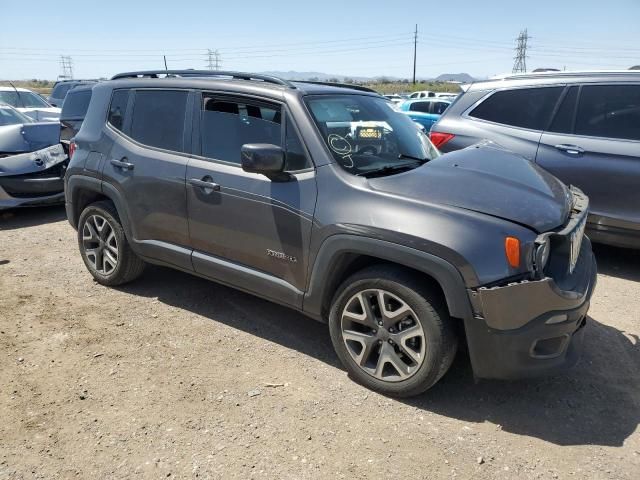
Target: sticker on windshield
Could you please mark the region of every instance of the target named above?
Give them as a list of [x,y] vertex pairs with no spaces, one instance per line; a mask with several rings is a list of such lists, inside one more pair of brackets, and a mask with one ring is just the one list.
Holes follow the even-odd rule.
[[347,168],[351,168],[354,167],[354,163],[351,157],[352,149],[351,145],[347,139],[337,134],[330,134],[327,139],[327,143],[332,150],[341,157],[344,162],[344,166]]

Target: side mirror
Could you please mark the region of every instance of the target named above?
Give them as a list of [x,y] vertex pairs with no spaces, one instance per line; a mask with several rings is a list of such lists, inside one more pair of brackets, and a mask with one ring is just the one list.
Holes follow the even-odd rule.
[[284,172],[285,160],[284,152],[281,147],[271,144],[244,144],[241,148],[241,161],[242,169],[247,172],[263,174],[273,181],[289,181],[290,175]]

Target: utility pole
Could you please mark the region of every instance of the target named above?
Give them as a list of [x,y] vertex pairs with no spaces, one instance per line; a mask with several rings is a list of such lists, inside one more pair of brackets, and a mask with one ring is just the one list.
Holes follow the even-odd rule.
[[527,29],[523,29],[520,33],[516,40],[517,41],[517,45],[515,49],[516,53],[514,64],[513,68],[512,73],[526,73],[527,71],[526,61],[527,55],[527,44],[528,40],[532,38],[528,34]]
[[210,70],[220,70],[221,62],[220,54],[218,50],[207,49],[207,68]]
[[73,79],[73,70],[72,68],[73,64],[71,56],[66,56],[60,55],[60,63],[62,71],[62,76],[61,74],[58,79],[67,80]]
[[418,28],[418,27],[417,23],[415,27],[414,38],[414,46],[413,67],[413,83],[415,86],[416,80],[416,69],[417,49]]

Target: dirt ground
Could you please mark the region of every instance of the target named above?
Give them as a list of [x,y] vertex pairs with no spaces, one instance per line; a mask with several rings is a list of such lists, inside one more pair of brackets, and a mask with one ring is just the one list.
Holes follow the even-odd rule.
[[640,472],[640,253],[598,246],[599,283],[592,305],[582,362],[564,376],[533,381],[474,383],[467,357],[459,355],[450,372],[431,390],[417,398],[400,401],[380,396],[353,383],[338,363],[331,346],[327,328],[295,312],[189,275],[157,267],[149,268],[137,282],[114,290],[94,284],[78,254],[75,233],[66,221],[62,207],[22,211],[0,217],[0,479],[259,478],[279,479],[552,478],[639,479]]

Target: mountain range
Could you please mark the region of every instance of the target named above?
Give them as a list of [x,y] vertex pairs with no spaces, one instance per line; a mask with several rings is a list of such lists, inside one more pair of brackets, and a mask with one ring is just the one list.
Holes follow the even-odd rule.
[[[312,80],[323,81],[336,80],[342,83],[346,79],[361,82],[368,82],[383,78],[393,81],[401,80],[401,77],[388,76],[382,75],[373,77],[344,75],[340,74],[329,74],[321,72],[309,71],[305,72],[295,71],[265,71],[260,73],[266,75],[270,75],[291,80]],[[474,77],[466,73],[445,73],[433,78],[419,78],[416,80],[425,81],[449,81],[465,83],[469,83],[474,81]]]

